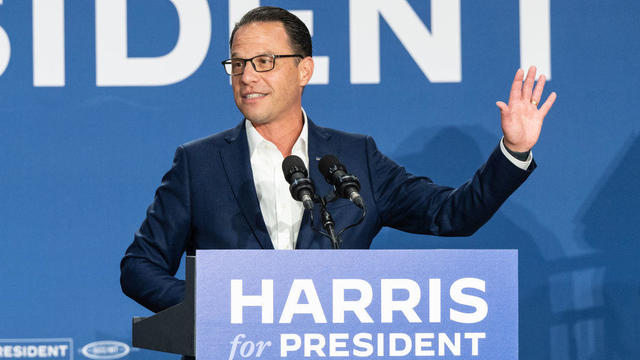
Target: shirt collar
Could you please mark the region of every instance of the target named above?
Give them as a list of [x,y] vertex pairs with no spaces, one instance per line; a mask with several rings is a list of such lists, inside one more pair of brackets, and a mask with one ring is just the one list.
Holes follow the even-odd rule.
[[[245,126],[246,130],[250,156],[253,157],[254,153],[263,142],[272,143],[262,137],[262,135],[258,132],[250,121],[245,118]],[[292,149],[292,154],[296,154],[302,151],[305,159],[308,152],[308,119],[305,110],[301,108],[303,116],[303,127],[301,132]]]

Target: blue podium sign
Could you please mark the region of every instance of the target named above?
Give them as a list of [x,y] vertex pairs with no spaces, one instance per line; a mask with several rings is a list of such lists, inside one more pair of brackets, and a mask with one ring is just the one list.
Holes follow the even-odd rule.
[[436,357],[442,359],[518,359],[517,250],[345,250],[333,251],[303,250],[288,251],[220,250],[198,250],[197,254],[196,281],[196,353],[199,360],[209,359],[282,358],[423,358]]

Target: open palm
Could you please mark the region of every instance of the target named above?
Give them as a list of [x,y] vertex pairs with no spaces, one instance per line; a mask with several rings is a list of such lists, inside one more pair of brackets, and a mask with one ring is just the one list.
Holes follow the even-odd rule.
[[496,104],[500,109],[501,113],[501,125],[504,136],[504,144],[511,150],[517,152],[525,152],[530,150],[537,142],[540,134],[543,121],[549,110],[555,101],[557,96],[555,92],[552,92],[544,103],[538,108],[546,80],[545,76],[541,75],[534,89],[536,68],[532,66],[528,71],[523,83],[524,71],[520,68],[516,73],[509,96],[508,105],[499,100]]

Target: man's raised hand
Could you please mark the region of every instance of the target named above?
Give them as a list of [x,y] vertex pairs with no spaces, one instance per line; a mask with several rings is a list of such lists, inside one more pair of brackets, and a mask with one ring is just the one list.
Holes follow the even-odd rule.
[[504,136],[504,145],[509,149],[515,152],[527,152],[535,145],[539,137],[543,121],[549,110],[555,101],[557,96],[555,92],[551,93],[543,104],[538,108],[541,98],[546,80],[544,75],[540,75],[534,90],[536,68],[533,66],[529,68],[526,78],[523,83],[524,71],[520,68],[516,73],[509,97],[509,104],[499,101],[495,104],[500,108],[501,114],[501,125]]

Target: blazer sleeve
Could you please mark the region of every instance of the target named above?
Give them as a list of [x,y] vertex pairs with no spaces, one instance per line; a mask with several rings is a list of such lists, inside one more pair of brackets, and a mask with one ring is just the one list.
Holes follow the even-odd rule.
[[511,163],[502,153],[499,147],[494,150],[485,164],[465,183],[456,189],[435,184],[427,177],[413,175],[381,153],[371,137],[366,137],[367,159],[370,172],[370,180],[373,187],[373,194],[382,225],[413,233],[428,234],[443,236],[467,236],[472,234],[488,221],[502,204],[526,179],[536,166],[534,162],[526,171],[521,169]]
[[121,271],[120,281],[122,289],[125,294],[152,311],[157,312],[179,303],[184,299],[185,282],[174,277],[179,267],[181,257],[185,250],[190,233],[191,206],[190,195],[189,167],[187,153],[181,145],[176,151],[172,167],[164,176],[160,185],[155,194],[153,202],[149,207],[145,219],[139,229],[135,234],[133,242],[126,251],[120,265]]

